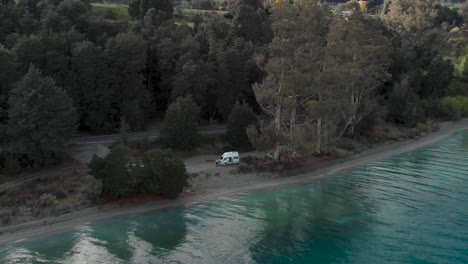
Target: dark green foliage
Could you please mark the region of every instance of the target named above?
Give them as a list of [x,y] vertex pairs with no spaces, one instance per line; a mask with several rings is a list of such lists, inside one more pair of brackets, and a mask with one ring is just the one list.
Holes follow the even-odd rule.
[[259,44],[269,43],[273,37],[270,20],[260,0],[242,0],[240,1],[236,0],[230,2],[230,12],[234,14],[233,23],[233,28],[238,36],[242,37],[249,41]]
[[131,179],[131,175],[129,170],[131,161],[131,153],[129,148],[123,145],[118,145],[113,148],[108,156],[104,160],[104,167],[101,171],[103,161],[98,159],[93,159],[92,163],[90,163],[90,168],[103,179],[103,185],[102,196],[106,199],[114,199],[126,196],[130,192],[130,188],[129,184]]
[[190,96],[176,98],[175,102],[170,105],[165,115],[165,118],[161,132],[161,141],[170,147],[187,150],[191,149],[197,145],[199,140],[198,128],[199,112],[199,108]]
[[0,2],[0,43],[2,43],[6,39],[8,35],[14,33],[17,25],[17,22],[20,17],[20,10],[15,6],[15,2],[13,1],[4,1]]
[[32,16],[36,19],[40,19],[42,11],[43,11],[44,7],[44,5],[41,5],[40,0],[19,0],[17,4],[17,7],[23,10],[27,10],[28,12],[32,14]]
[[[17,74],[15,70],[15,64],[14,64],[11,52],[0,46],[0,125],[6,125],[8,121],[8,99],[10,90],[13,84],[17,79]],[[5,135],[3,134],[0,136],[4,137]]]
[[144,154],[143,161],[146,167],[150,168],[152,174],[144,181],[144,185],[148,192],[149,191],[160,193],[170,198],[176,198],[184,189],[184,188],[188,183],[188,175],[184,163],[175,157],[171,151],[157,149],[155,150],[150,150]]
[[116,12],[112,10],[107,10],[104,16],[105,19],[113,20],[113,21],[117,20],[118,16]]
[[27,36],[34,33],[35,32],[39,29],[39,21],[34,18],[33,15],[26,11],[23,15],[18,21],[20,29],[20,32],[26,35]]
[[88,29],[86,33],[86,39],[101,46],[105,46],[106,41],[107,42],[108,38],[116,36],[122,29],[126,28],[126,24],[110,21],[105,19],[97,18],[91,18],[88,22]]
[[[81,32],[85,32],[87,30],[89,14],[91,9],[90,6],[81,0],[64,0],[57,6],[56,13],[60,16],[77,30]],[[65,28],[65,32],[69,30],[69,28]]]
[[112,103],[117,109],[120,115],[124,117],[132,129],[138,129],[142,127],[151,109],[151,97],[143,85],[141,73],[146,63],[146,47],[147,43],[139,36],[133,33],[119,33],[116,37],[109,39],[106,45],[105,54],[108,61],[108,66],[111,70],[109,75],[110,81],[109,89],[113,91],[113,98]]
[[105,176],[105,171],[104,171],[106,164],[105,159],[103,158],[98,157],[95,153],[92,158],[92,159],[88,165],[88,167],[90,170],[90,174],[96,177],[97,178],[104,178]]
[[[447,96],[468,95],[468,59],[460,59],[466,46],[466,23],[468,4],[464,4],[459,15],[452,9],[433,4],[433,0],[393,0],[388,14],[383,18],[353,11],[344,19],[343,12],[358,9],[357,3],[338,6],[334,15],[321,1],[287,1],[231,0],[226,1],[200,0],[190,1],[195,8],[211,9],[219,7],[230,12],[224,16],[208,12],[191,16],[182,11],[173,17],[174,0],[131,0],[128,13],[137,21],[118,20],[112,12],[98,15],[88,0],[1,0],[0,5],[0,137],[4,144],[10,141],[6,132],[16,131],[7,115],[19,110],[8,104],[15,81],[28,72],[31,64],[48,76],[71,97],[79,115],[79,130],[90,133],[118,133],[122,117],[133,131],[137,131],[167,111],[162,138],[168,146],[187,149],[197,146],[197,127],[198,117],[208,121],[227,121],[242,124],[231,127],[230,141],[234,144],[248,145],[244,129],[249,123],[235,115],[234,106],[242,101],[257,110],[264,108],[262,115],[279,115],[274,119],[277,130],[289,130],[288,146],[296,146],[307,135],[309,142],[316,134],[322,144],[344,135],[363,134],[372,127],[373,115],[376,109],[388,110],[386,120],[411,126],[429,117],[451,116],[453,103],[441,103],[440,98]],[[63,141],[65,134],[56,139],[48,136],[42,126],[35,127],[33,117],[21,123],[29,132],[12,135],[15,142],[40,141],[45,134],[45,141]],[[256,135],[258,145],[269,145],[266,141],[279,138],[281,133],[272,133],[271,127],[266,126]],[[189,95],[199,107],[191,106],[192,110],[184,110],[180,105],[168,107],[175,99]],[[140,180],[146,172],[139,170],[131,175],[130,192],[142,189]],[[323,115],[308,116],[307,101],[317,101]],[[37,154],[39,146],[28,146],[20,150],[57,159],[55,151]],[[260,96],[251,89],[255,83],[272,89]],[[42,119],[53,120],[52,125],[58,126],[54,118],[64,118],[61,113]],[[59,109],[64,101],[50,98]],[[37,108],[46,106],[34,98]],[[458,65],[455,77],[452,65]]]
[[9,176],[14,176],[19,174],[22,170],[20,162],[14,157],[10,156],[6,158],[4,166],[3,173],[4,173]]
[[395,51],[392,69],[393,80],[395,89],[391,93],[388,103],[390,119],[411,126],[413,126],[426,118],[417,100],[436,100],[448,94],[448,87],[453,77],[453,68],[452,63],[446,59],[452,47],[447,45],[448,31],[461,23],[456,14],[440,6],[433,5],[434,1],[420,0],[410,1],[396,0],[391,3],[389,15],[385,18],[393,35],[393,44]]
[[234,146],[241,147],[250,146],[250,142],[247,133],[247,128],[251,125],[257,125],[258,120],[255,114],[251,108],[246,104],[236,104],[233,108],[231,113],[228,118],[227,123],[227,140]]
[[192,0],[192,8],[196,9],[207,10],[211,10],[215,9],[215,4],[213,0]]
[[18,68],[19,73],[24,74],[28,71],[31,63],[35,65],[38,69],[42,71],[44,75],[52,77],[59,86],[63,87],[64,85],[69,66],[69,58],[67,53],[71,48],[70,42],[78,41],[82,36],[75,31],[72,30],[61,34],[39,35],[22,36],[12,50],[13,55]]
[[129,4],[129,15],[135,19],[143,19],[143,18],[150,9],[156,9],[156,10],[164,12],[166,15],[167,19],[171,18],[173,14],[174,10],[173,4],[173,0],[156,0],[158,1],[152,0],[131,0]]
[[447,93],[447,88],[453,77],[454,68],[451,62],[447,60],[436,58],[431,63],[427,68],[426,76],[423,80],[421,86],[422,88],[419,94],[421,98],[425,99],[430,98],[440,98],[444,97]]
[[27,155],[35,161],[35,167],[49,166],[55,163],[59,157],[58,155],[64,150],[65,139],[75,131],[77,120],[77,114],[75,109],[72,105],[71,99],[63,90],[56,86],[54,81],[49,77],[42,77],[40,72],[33,66],[31,66],[28,73],[21,80],[11,92],[8,103],[10,107],[8,113],[9,118],[8,123],[8,132],[12,141],[12,146],[17,152],[29,154]]
[[118,109],[116,109],[111,105],[114,98],[114,94],[109,85],[111,81],[110,70],[105,62],[106,57],[101,48],[95,46],[88,41],[75,43],[72,53],[71,66],[71,71],[68,77],[68,81],[66,86],[68,93],[72,96],[74,103],[79,110],[80,116],[80,129],[99,133],[110,132],[116,129],[118,125],[116,121]]
[[437,11],[436,23],[440,25],[445,22],[453,26],[458,26],[462,25],[463,22],[463,18],[456,10],[449,7],[438,4],[434,7]]
[[392,122],[405,125],[409,127],[412,127],[425,119],[425,115],[424,111],[418,103],[418,97],[410,88],[406,78],[404,81],[394,87],[389,99],[388,102],[389,109],[388,110],[388,116]]
[[217,86],[216,90],[218,111],[225,117],[227,117],[231,111],[233,106],[240,100],[244,99],[247,100],[249,95],[253,95],[251,84],[252,80],[250,78],[254,75],[258,69],[255,63],[252,59],[254,52],[254,46],[242,38],[236,38],[231,45],[223,52],[218,54],[217,61],[218,66],[217,79]]
[[462,118],[468,117],[468,97],[458,96],[456,97],[446,97],[440,100],[439,105],[438,113],[440,113],[441,117],[447,120],[458,120]]
[[[194,100],[196,101],[198,105],[208,106],[211,104],[206,100],[210,99],[211,88],[213,87],[213,72],[212,65],[201,60],[197,61],[191,59],[182,66],[181,71],[174,78],[172,85],[173,86],[172,95],[173,98],[177,98],[188,94],[193,95]],[[204,109],[205,111],[209,112],[209,109]]]
[[447,95],[450,96],[458,96],[456,95],[468,96],[468,89],[467,80],[464,78],[458,78],[454,80],[453,80],[448,87]]
[[112,148],[110,153],[104,158],[100,158],[94,155],[92,160],[88,165],[90,170],[90,174],[103,180],[103,187],[102,196],[106,199],[117,199],[144,192],[150,192],[164,195],[170,198],[176,198],[178,194],[182,192],[184,188],[188,183],[188,175],[184,163],[167,150],[154,149],[146,152],[142,158],[142,163],[138,160],[132,159],[130,149],[122,144],[118,144]]

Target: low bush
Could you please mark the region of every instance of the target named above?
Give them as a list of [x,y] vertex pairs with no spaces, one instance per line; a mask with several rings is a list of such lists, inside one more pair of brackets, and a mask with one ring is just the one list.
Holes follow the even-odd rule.
[[[116,145],[105,158],[100,158],[95,155],[88,166],[91,170],[90,174],[98,178],[102,178],[102,191],[101,196],[106,200],[126,197],[137,194],[149,192],[161,194],[170,198],[176,198],[184,189],[188,182],[188,175],[184,163],[175,157],[173,153],[167,150],[153,149],[146,152],[140,158],[140,155],[131,155],[131,149],[122,145]],[[94,200],[97,193],[101,190],[100,186],[96,186],[96,191],[92,191],[90,194]]]
[[149,175],[144,181],[144,185],[147,191],[160,193],[169,198],[176,198],[184,189],[188,183],[188,176],[185,165],[182,161],[176,158],[172,152],[165,150],[151,150],[145,153],[143,157],[144,166],[149,169]]
[[438,108],[439,114],[440,112],[441,117],[447,120],[458,120],[465,117],[468,117],[468,97],[462,96],[458,96],[456,97],[446,97],[440,100]]
[[418,123],[415,128],[416,129],[420,132],[426,132],[428,131],[428,127],[427,124],[423,123]]

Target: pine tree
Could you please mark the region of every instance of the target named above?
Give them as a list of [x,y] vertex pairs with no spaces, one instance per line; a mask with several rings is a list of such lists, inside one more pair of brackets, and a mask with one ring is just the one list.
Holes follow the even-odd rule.
[[113,92],[114,101],[112,103],[128,123],[133,130],[140,128],[143,126],[146,119],[151,110],[151,96],[144,86],[142,72],[146,63],[146,55],[147,44],[140,36],[133,33],[121,33],[113,38],[109,39],[106,45],[105,53],[110,71],[110,88]]
[[15,88],[11,91],[9,101],[9,111],[8,132],[12,139],[12,148],[21,153],[25,153],[35,162],[35,166],[49,166],[58,160],[58,154],[64,150],[65,139],[70,136],[75,131],[77,122],[77,114],[75,109],[72,105],[72,100],[62,89],[56,86],[54,80],[49,77],[42,77],[40,71],[31,65],[29,71],[19,82]]
[[170,147],[181,149],[190,149],[197,145],[199,138],[198,130],[199,108],[190,96],[176,98],[175,102],[170,105],[166,112],[161,133],[161,140]]
[[74,44],[71,61],[71,73],[68,75],[66,88],[68,93],[73,99],[75,106],[78,108],[80,116],[80,128],[94,132],[100,133],[113,131],[120,125],[116,122],[118,109],[112,108],[112,101],[114,97],[114,92],[109,86],[111,81],[110,76],[110,70],[106,65],[104,53],[100,47],[96,47],[91,42],[83,41]]

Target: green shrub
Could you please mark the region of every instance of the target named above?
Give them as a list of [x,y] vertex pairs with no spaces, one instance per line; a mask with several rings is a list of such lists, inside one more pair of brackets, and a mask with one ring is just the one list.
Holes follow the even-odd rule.
[[157,192],[162,194],[170,198],[176,198],[183,190],[188,183],[188,176],[185,165],[182,161],[176,158],[173,153],[167,150],[154,149],[147,152],[143,155],[143,160],[145,168],[149,168],[150,173],[149,177],[144,180],[144,184],[146,191]]
[[468,96],[468,88],[466,82],[460,79],[455,79],[449,84],[448,89],[448,95],[451,96]]
[[103,180],[102,196],[106,199],[111,199],[120,198],[128,194],[131,186],[131,175],[128,166],[131,160],[131,152],[129,148],[123,145],[116,145],[104,159],[93,156],[93,159],[88,166],[91,170],[91,174]]
[[461,107],[462,113],[462,117],[468,117],[468,96],[463,96],[465,97],[459,96],[458,99],[462,104],[462,109]]
[[458,120],[462,118],[463,117],[468,117],[468,97],[460,96],[456,96],[458,97],[446,97],[440,100],[439,107],[439,111],[442,117],[448,120]]
[[120,144],[113,147],[108,155],[104,158],[100,158],[94,155],[92,160],[88,166],[91,171],[90,174],[98,178],[102,178],[102,193],[99,186],[99,192],[104,199],[112,199],[121,198],[135,194],[148,192],[159,193],[171,198],[176,198],[178,194],[182,192],[184,188],[188,183],[188,175],[184,163],[175,157],[173,153],[167,150],[154,149],[146,152],[142,157],[142,161],[136,156],[132,157],[130,148]]
[[421,133],[429,131],[428,130],[428,126],[424,123],[418,123],[415,127],[411,129],[409,134],[409,138],[413,139],[421,135]]
[[424,123],[418,123],[415,128],[417,131],[422,132],[427,132],[428,128],[428,126]]
[[105,169],[105,159],[103,158],[98,157],[96,154],[94,154],[89,164],[88,163],[88,167],[90,170],[90,174],[96,177],[97,178],[103,178],[105,174],[104,167]]
[[388,104],[388,110],[387,119],[393,122],[405,125],[407,127],[414,127],[417,123],[422,121],[426,119],[426,114],[422,102],[418,102],[418,97],[412,90],[411,86],[407,80],[405,80],[398,84],[394,87],[392,92],[389,97]]

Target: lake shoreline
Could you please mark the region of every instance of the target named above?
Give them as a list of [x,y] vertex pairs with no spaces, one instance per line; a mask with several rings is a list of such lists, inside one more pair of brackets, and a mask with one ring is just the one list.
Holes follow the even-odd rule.
[[57,233],[83,225],[105,221],[118,217],[129,217],[166,208],[183,207],[199,203],[206,203],[224,197],[260,191],[268,191],[289,186],[308,184],[329,179],[370,163],[375,162],[430,146],[458,132],[468,129],[468,119],[455,122],[441,122],[439,131],[413,140],[409,140],[379,145],[363,152],[344,159],[339,160],[319,169],[290,177],[268,179],[231,186],[174,200],[166,200],[125,207],[118,205],[97,206],[55,217],[51,217],[10,226],[0,227],[0,246],[4,245],[19,242]]

